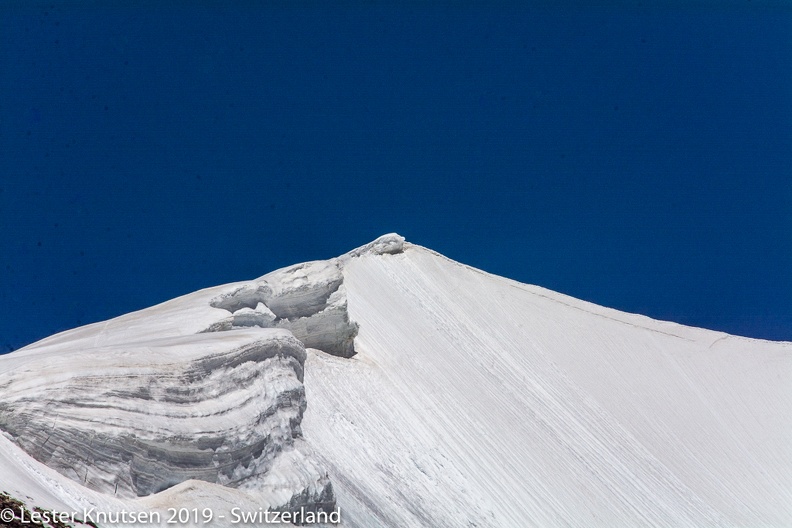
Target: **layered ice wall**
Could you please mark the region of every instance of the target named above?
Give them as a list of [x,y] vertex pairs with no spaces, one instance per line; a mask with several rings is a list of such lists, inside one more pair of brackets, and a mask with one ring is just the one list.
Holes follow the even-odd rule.
[[[91,489],[122,497],[154,494],[191,478],[236,487],[244,486],[267,472],[283,452],[301,448],[300,424],[306,405],[303,383],[304,346],[287,331],[272,329],[224,336],[185,336],[72,353],[34,358],[21,369],[0,374],[0,427],[33,457]],[[316,474],[315,481],[326,477]]]

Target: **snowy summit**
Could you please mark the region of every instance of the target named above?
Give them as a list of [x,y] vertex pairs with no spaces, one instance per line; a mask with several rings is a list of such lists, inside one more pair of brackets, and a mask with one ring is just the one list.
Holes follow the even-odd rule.
[[267,525],[264,513],[297,523],[333,522],[333,514],[347,527],[512,527],[533,526],[792,527],[792,343],[753,340],[624,313],[478,271],[390,234],[337,258],[294,265],[251,280],[201,290],[135,313],[58,334],[0,358],[0,489],[4,505],[15,517],[0,520],[10,527],[37,510],[69,513],[72,526],[166,526],[174,512],[180,525],[214,526]]

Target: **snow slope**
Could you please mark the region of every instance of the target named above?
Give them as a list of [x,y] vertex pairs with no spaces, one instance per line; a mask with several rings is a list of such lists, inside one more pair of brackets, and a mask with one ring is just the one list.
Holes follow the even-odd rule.
[[[232,353],[241,346],[293,333],[307,348],[303,381],[307,409],[294,426],[296,449],[286,439],[269,450],[279,455],[245,474],[244,485],[204,475],[152,495],[130,498],[98,486],[91,490],[63,473],[63,461],[54,464],[7,428],[0,440],[0,490],[49,508],[63,510],[86,506],[118,510],[205,506],[226,512],[233,507],[275,507],[328,497],[323,478],[329,479],[345,527],[679,526],[792,527],[792,344],[751,340],[626,314],[481,272],[389,235],[339,258],[286,268],[252,281],[203,290],[136,313],[53,336],[0,359],[0,423],[13,424],[21,387],[31,391],[26,404],[38,414],[49,412],[34,396],[49,361],[73,356],[71,377],[99,375],[113,365],[129,366],[124,353],[167,355],[161,348],[194,345],[202,351],[183,352],[185,359]],[[182,424],[159,424],[186,446],[184,427],[201,429],[199,412]],[[237,442],[244,441],[243,427],[213,428]],[[233,410],[242,422],[258,423],[251,406]],[[203,395],[198,408],[219,410],[222,400]],[[261,361],[261,380],[283,377]],[[72,411],[76,424],[91,418],[91,410]],[[294,407],[276,407],[270,402],[261,405],[294,416]],[[255,398],[258,382],[237,388]],[[292,394],[300,394],[297,378],[289,378]],[[105,401],[108,393],[97,390],[96,398]],[[103,358],[93,366],[91,355]]]
[[361,326],[351,361],[311,353],[306,368],[306,389],[310,404],[304,423],[305,435],[327,463],[346,519],[364,526],[792,526],[792,344],[749,340],[618,312],[484,273],[411,245],[401,254],[378,259],[366,256],[349,263],[345,272],[351,318]]

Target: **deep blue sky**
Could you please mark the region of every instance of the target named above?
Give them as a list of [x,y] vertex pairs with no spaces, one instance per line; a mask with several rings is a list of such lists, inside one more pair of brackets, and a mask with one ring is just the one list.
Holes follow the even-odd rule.
[[238,9],[200,1],[200,7],[105,7],[75,2],[0,4],[0,350],[16,348],[61,330],[139,309],[203,287],[255,277],[287,264],[335,256],[390,231],[484,270],[627,311],[755,337],[792,340],[792,9],[753,2],[718,2],[719,7],[647,2],[649,7],[514,4],[389,7],[338,2],[334,8],[246,3]]

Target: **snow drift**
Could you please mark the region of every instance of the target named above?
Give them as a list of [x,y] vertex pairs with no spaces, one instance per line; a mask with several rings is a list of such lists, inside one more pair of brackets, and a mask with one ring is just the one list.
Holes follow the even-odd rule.
[[792,344],[752,340],[627,314],[480,272],[390,234],[338,258],[291,266],[251,281],[210,288],[137,312],[56,335],[0,358],[0,490],[35,505],[64,511],[90,506],[107,511],[210,507],[217,516],[211,526],[230,525],[230,508],[329,511],[339,506],[344,527],[678,526],[792,527]]

